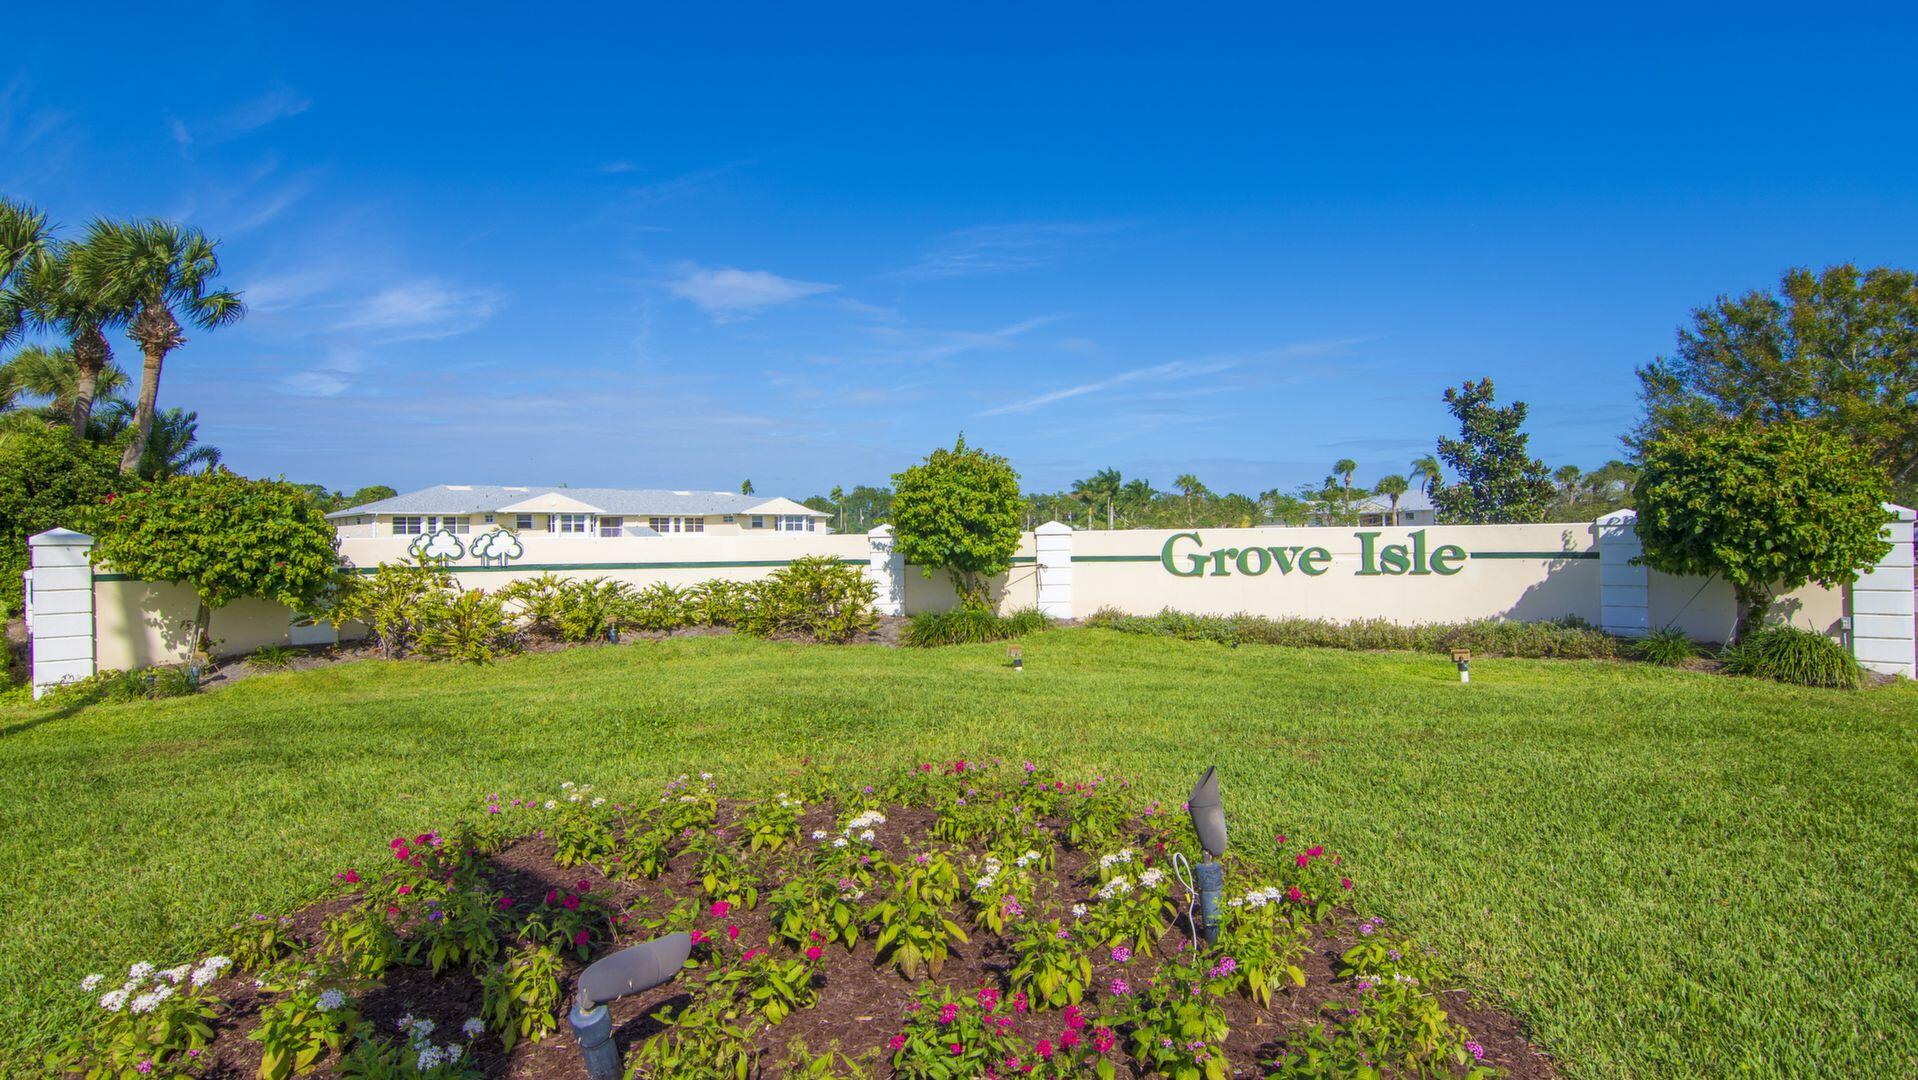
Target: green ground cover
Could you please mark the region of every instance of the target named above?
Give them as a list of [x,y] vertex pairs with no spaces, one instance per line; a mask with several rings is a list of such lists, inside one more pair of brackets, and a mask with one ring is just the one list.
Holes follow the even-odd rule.
[[638,794],[686,770],[711,769],[733,792],[766,790],[807,754],[849,773],[969,754],[1041,759],[1065,772],[1122,775],[1175,805],[1202,764],[1219,764],[1237,837],[1288,836],[1337,846],[1357,873],[1360,904],[1438,947],[1475,987],[1524,1018],[1533,1037],[1577,1076],[1918,1075],[1918,687],[1847,694],[1611,662],[1475,660],[1469,688],[1434,656],[1222,646],[1081,629],[1026,638],[1024,674],[1006,668],[1003,644],[928,650],[784,645],[724,636],[530,655],[482,669],[375,661],[253,679],[197,698],[86,708],[0,705],[0,1073],[18,1073],[60,1023],[72,980],[140,958],[174,963],[240,915],[297,907],[344,865],[379,859],[389,838],[477,811],[486,793],[547,796],[565,779]]

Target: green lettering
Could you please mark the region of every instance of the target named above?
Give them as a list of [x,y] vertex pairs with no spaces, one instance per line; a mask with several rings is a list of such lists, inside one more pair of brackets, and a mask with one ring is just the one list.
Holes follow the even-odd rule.
[[1412,544],[1412,565],[1411,574],[1416,575],[1425,575],[1431,572],[1427,567],[1427,560],[1426,547],[1427,539],[1425,530],[1421,529],[1409,533]]
[[1303,550],[1298,557],[1298,564],[1300,571],[1309,576],[1323,576],[1333,556],[1325,547],[1312,547]]
[[1211,576],[1230,576],[1230,572],[1226,567],[1227,562],[1238,554],[1238,549],[1224,548],[1209,553],[1214,566]]
[[1295,546],[1290,548],[1274,547],[1266,549],[1271,555],[1281,574],[1289,574],[1294,567],[1294,558],[1299,548]]
[[1176,542],[1188,538],[1196,544],[1202,543],[1199,533],[1194,532],[1182,532],[1169,537],[1162,548],[1161,561],[1165,570],[1172,575],[1182,577],[1193,577],[1202,575],[1205,555],[1199,554],[1185,556],[1190,560],[1190,570],[1182,571],[1175,567],[1173,549]]
[[1355,576],[1378,576],[1381,572],[1376,566],[1376,556],[1375,545],[1379,532],[1360,532],[1355,534],[1360,542],[1360,565]]
[[1438,574],[1449,576],[1459,572],[1466,557],[1464,549],[1455,545],[1442,545],[1433,551],[1431,557],[1432,570]]
[[[1259,576],[1267,572],[1272,563],[1272,555],[1264,548],[1247,548],[1239,552],[1236,561],[1236,567],[1240,573],[1249,576]],[[1247,561],[1253,556],[1259,556],[1256,568]]]
[[1381,562],[1385,573],[1393,575],[1404,575],[1411,565],[1406,548],[1402,545],[1387,545],[1381,553]]

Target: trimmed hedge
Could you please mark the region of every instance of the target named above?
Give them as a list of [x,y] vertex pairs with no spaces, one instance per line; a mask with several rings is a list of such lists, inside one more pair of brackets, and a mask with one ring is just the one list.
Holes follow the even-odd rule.
[[1224,616],[1194,615],[1168,609],[1152,616],[1135,616],[1103,608],[1085,619],[1085,625],[1132,633],[1232,644],[1253,644],[1374,651],[1387,650],[1449,653],[1452,649],[1468,649],[1480,655],[1529,658],[1614,659],[1633,655],[1631,644],[1575,618],[1537,622],[1486,620],[1448,624],[1403,625],[1383,619],[1365,619],[1342,623],[1319,619],[1293,618],[1279,619],[1243,614]]

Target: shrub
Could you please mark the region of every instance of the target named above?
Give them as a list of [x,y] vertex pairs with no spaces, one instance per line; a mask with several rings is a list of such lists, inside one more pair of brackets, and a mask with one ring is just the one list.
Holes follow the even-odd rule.
[[547,637],[557,636],[559,632],[559,620],[564,609],[566,582],[555,574],[548,572],[533,578],[515,580],[495,593],[503,602],[515,605],[515,613],[526,632]]
[[687,624],[689,620],[685,595],[682,591],[667,583],[659,582],[639,591],[632,601],[631,612],[632,626],[643,630],[669,632]]
[[0,441],[0,616],[12,617],[22,610],[22,574],[29,564],[28,537],[57,527],[80,528],[83,511],[106,496],[123,490],[132,479],[119,476],[116,449],[85,442],[75,445],[65,428],[29,428],[8,432]]
[[682,610],[688,624],[704,626],[735,626],[743,619],[750,594],[746,584],[722,579],[712,579],[692,585],[681,594]]
[[419,605],[417,646],[421,654],[433,659],[478,663],[489,663],[498,653],[517,649],[510,620],[500,599],[476,589],[452,594],[436,591],[427,595]]
[[872,630],[877,622],[872,610],[877,591],[858,566],[849,565],[829,556],[809,556],[796,559],[754,588],[739,629],[763,638],[786,634],[806,637],[819,642],[846,642]]
[[1130,633],[1173,637],[1232,645],[1244,643],[1306,648],[1448,652],[1461,647],[1482,655],[1526,658],[1613,659],[1627,654],[1627,643],[1574,617],[1551,621],[1527,622],[1490,619],[1456,624],[1402,625],[1378,618],[1345,623],[1301,618],[1276,619],[1242,614],[1227,616],[1192,615],[1167,609],[1154,616],[1135,616],[1103,608],[1085,619],[1085,624]]
[[911,617],[901,636],[901,643],[910,647],[929,647],[994,641],[1023,636],[1046,628],[1048,621],[1037,609],[1027,608],[1002,617],[986,608],[962,606],[943,612],[922,612]]
[[1652,663],[1667,666],[1679,666],[1702,655],[1702,650],[1678,628],[1666,627],[1653,630],[1633,645],[1633,654],[1639,659]]
[[152,668],[147,671],[148,697],[155,699],[189,696],[199,691],[199,673],[185,664]]
[[985,607],[990,578],[1006,571],[1019,545],[1024,504],[1018,488],[1018,476],[1006,459],[967,445],[962,434],[953,449],[935,449],[925,461],[895,476],[892,512],[897,548],[908,564],[920,567],[929,578],[935,569],[945,569],[963,606]]
[[325,619],[337,626],[349,622],[358,622],[370,629],[386,658],[394,658],[411,646],[421,630],[429,605],[429,598],[443,597],[452,591],[451,577],[440,567],[422,561],[413,563],[381,564],[372,575],[352,578],[335,594]]
[[1724,655],[1724,669],[1729,673],[1764,678],[1811,687],[1856,689],[1864,685],[1863,669],[1842,645],[1820,634],[1791,626],[1774,626],[1759,630],[1728,649]]
[[300,654],[298,650],[288,646],[276,645],[264,645],[250,653],[246,658],[246,663],[251,667],[266,670],[281,670],[289,667]]
[[623,583],[600,578],[584,581],[568,582],[560,589],[560,610],[556,621],[560,638],[570,642],[599,641],[616,634],[622,625],[629,625],[634,621],[635,597],[631,587]]

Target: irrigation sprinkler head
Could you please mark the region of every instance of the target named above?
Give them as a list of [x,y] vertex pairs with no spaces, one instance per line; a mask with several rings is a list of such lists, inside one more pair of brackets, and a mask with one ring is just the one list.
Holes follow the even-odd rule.
[[614,953],[589,966],[579,977],[575,1003],[568,1017],[591,1080],[615,1080],[622,1075],[622,1065],[612,1038],[612,1024],[607,1002],[659,986],[674,979],[690,955],[692,943],[688,932],[679,932]]
[[1216,767],[1208,767],[1191,792],[1188,802],[1188,810],[1201,846],[1210,858],[1216,860],[1223,856],[1227,848],[1227,830],[1219,790]]

